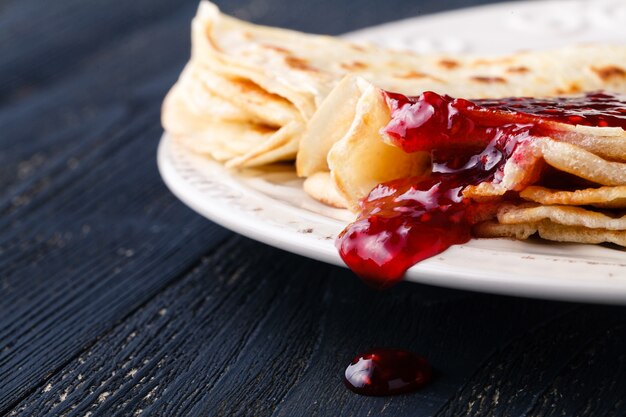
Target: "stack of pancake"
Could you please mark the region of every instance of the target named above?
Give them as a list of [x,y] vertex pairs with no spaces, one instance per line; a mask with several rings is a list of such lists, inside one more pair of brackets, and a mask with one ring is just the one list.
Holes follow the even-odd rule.
[[[386,90],[414,96],[430,90],[456,97],[474,99],[519,96],[548,97],[580,94],[589,91],[626,92],[626,46],[608,45],[573,46],[556,50],[523,52],[507,56],[423,55],[328,37],[254,25],[221,14],[214,4],[202,2],[192,25],[192,57],[165,100],[162,119],[168,135],[195,152],[217,160],[235,169],[292,160],[307,192],[321,202],[358,211],[360,202],[377,184],[399,178],[429,175],[430,155],[425,152],[406,153],[380,132],[391,121],[391,113],[382,93]],[[505,236],[524,239],[536,233],[549,240],[592,243],[611,242],[626,246],[626,219],[621,211],[626,208],[626,132],[620,127],[563,125],[556,129],[563,134],[533,139],[528,161],[507,161],[504,178],[466,187],[465,198],[500,203],[490,217],[477,222],[474,232],[478,237]],[[585,187],[549,188],[539,173],[557,170],[584,180]]]

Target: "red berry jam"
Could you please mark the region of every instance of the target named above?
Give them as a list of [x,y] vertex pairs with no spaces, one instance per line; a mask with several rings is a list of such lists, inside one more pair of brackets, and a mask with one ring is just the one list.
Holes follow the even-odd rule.
[[396,145],[407,152],[427,151],[431,153],[432,171],[428,176],[401,179],[377,185],[361,203],[361,209],[356,221],[348,226],[339,236],[336,243],[344,262],[367,283],[377,288],[387,288],[401,280],[406,270],[416,263],[440,253],[453,245],[467,242],[471,237],[472,219],[477,218],[486,207],[462,196],[465,187],[487,181],[498,182],[502,179],[504,165],[511,157],[524,159],[524,152],[516,152],[521,144],[540,136],[557,137],[565,132],[563,124],[626,128],[626,96],[606,93],[593,93],[578,97],[542,99],[528,98],[511,98],[499,100],[465,100],[427,92],[419,96],[409,97],[394,93],[384,93],[391,112],[391,119],[383,131]]
[[426,359],[409,351],[397,349],[377,349],[358,355],[353,359],[350,365],[346,368],[344,382],[349,389],[358,394],[369,396],[386,396],[412,392],[425,386],[432,378],[432,368]]

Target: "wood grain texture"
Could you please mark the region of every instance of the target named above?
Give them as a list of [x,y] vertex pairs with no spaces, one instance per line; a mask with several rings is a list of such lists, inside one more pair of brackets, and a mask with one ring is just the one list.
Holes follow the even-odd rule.
[[[408,284],[380,293],[366,288],[346,270],[322,264],[239,237],[194,214],[174,198],[160,180],[155,163],[160,103],[188,56],[189,20],[195,11],[196,1],[56,1],[41,8],[41,1],[0,1],[0,184],[0,415],[23,416],[375,416],[594,416],[626,416],[626,359],[623,346],[626,335],[626,308],[571,304],[493,296]],[[422,2],[361,0],[341,3],[322,0],[289,4],[275,0],[233,0],[219,2],[222,9],[248,20],[318,32],[336,33],[396,18],[470,4],[466,1]],[[342,371],[355,353],[378,346],[403,347],[427,355],[438,373],[434,383],[416,394],[388,398],[367,398],[354,395],[342,387]]]

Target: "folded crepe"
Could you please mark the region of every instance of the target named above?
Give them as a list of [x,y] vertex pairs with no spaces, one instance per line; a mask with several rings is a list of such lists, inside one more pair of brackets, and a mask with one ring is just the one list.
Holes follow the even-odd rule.
[[[552,51],[520,53],[508,56],[488,57],[436,55],[422,55],[410,52],[385,49],[371,44],[359,44],[341,39],[255,25],[224,15],[212,3],[202,1],[192,24],[192,52],[191,59],[164,101],[162,119],[166,131],[175,139],[196,152],[210,156],[232,167],[256,166],[296,158],[298,174],[305,177],[328,170],[325,155],[337,138],[337,133],[327,130],[320,132],[307,127],[316,118],[317,124],[337,115],[316,111],[346,74],[357,74],[382,89],[408,94],[431,90],[462,97],[546,96],[600,89],[624,89],[626,74],[622,68],[626,58],[626,46],[595,46],[573,47]],[[340,117],[351,118],[349,113]]]
[[[407,195],[415,192],[409,181],[423,184],[437,177],[433,149],[406,149],[404,138],[394,137],[390,125],[402,131],[402,123],[414,123],[410,112],[398,117],[392,92],[416,96],[432,90],[445,102],[450,96],[470,99],[518,97],[547,97],[579,94],[591,91],[626,92],[626,46],[606,45],[573,46],[549,51],[528,51],[505,56],[487,57],[464,55],[422,55],[334,38],[254,25],[221,14],[216,6],[203,0],[192,23],[192,54],[189,62],[163,103],[162,122],[170,136],[195,152],[211,157],[233,168],[263,165],[293,159],[298,176],[305,177],[304,190],[319,201],[359,213],[356,224],[376,217],[391,197],[398,198],[391,212],[410,212]],[[478,208],[469,219],[474,237],[504,236],[525,239],[536,233],[548,240],[590,243],[610,242],[626,247],[626,135],[622,126],[607,126],[555,120],[547,124],[526,115],[518,119],[550,128],[528,133],[533,139],[518,142],[494,175],[462,186],[462,198]],[[359,270],[360,259],[349,259],[355,244],[349,241],[350,250],[343,250],[345,232],[338,244],[345,261],[359,274],[368,275],[369,268]],[[364,243],[373,259],[385,253],[376,235],[372,245]],[[393,273],[398,276],[419,258],[407,257],[408,262]],[[401,181],[406,194],[394,195],[399,183],[393,181]],[[489,158],[487,146],[477,158]],[[566,182],[548,181],[550,177],[566,178]],[[618,116],[624,118],[623,106]]]
[[[626,246],[626,130],[626,95],[617,95],[619,102],[610,97],[592,104],[599,109],[586,109],[593,116],[594,112],[607,111],[614,116],[613,124],[603,119],[594,120],[598,125],[585,125],[581,117],[581,122],[551,118],[557,111],[548,105],[546,115],[525,115],[522,104],[514,104],[521,110],[509,107],[495,111],[496,123],[484,120],[490,129],[514,124],[524,127],[536,122],[543,128],[535,129],[512,147],[506,157],[496,153],[497,161],[503,164],[496,174],[474,183],[468,181],[463,187],[463,196],[476,202],[488,204],[490,208],[474,223],[474,235],[480,237],[510,237],[525,239],[536,233],[549,240],[589,243],[608,242]],[[339,139],[331,145],[327,160],[330,172],[317,173],[309,179],[321,185],[307,190],[320,200],[346,206],[356,212],[362,211],[363,200],[374,201],[377,185],[399,179],[412,178],[419,180],[432,176],[432,149],[409,152],[389,132],[390,126],[409,132],[412,123],[418,126],[424,122],[419,113],[395,109],[386,92],[362,79],[350,76],[343,80],[319,111],[331,114],[351,114],[350,118],[340,116],[330,127],[327,122],[320,126],[310,125],[311,130],[331,129],[339,134]],[[485,150],[466,142],[447,144],[457,154],[465,148],[471,148],[479,156],[488,155]],[[488,106],[474,110],[474,115],[479,118],[493,117]],[[571,105],[562,105],[578,118],[579,109],[570,110]],[[502,153],[506,137],[498,136]],[[508,103],[523,103],[521,97]],[[467,142],[469,136],[459,135]],[[591,98],[605,95],[586,95]]]

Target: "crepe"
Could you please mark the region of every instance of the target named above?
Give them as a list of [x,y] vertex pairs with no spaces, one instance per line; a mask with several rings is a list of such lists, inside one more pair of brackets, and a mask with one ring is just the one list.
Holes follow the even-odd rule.
[[[346,74],[355,74],[383,89],[412,95],[427,90],[438,91],[461,97],[500,97],[518,95],[544,96],[605,88],[623,89],[626,75],[621,66],[626,60],[626,48],[617,46],[595,46],[571,47],[553,51],[519,53],[502,57],[427,55],[386,49],[370,44],[360,44],[327,36],[313,35],[250,24],[222,14],[214,4],[202,1],[192,24],[192,56],[176,85],[171,89],[163,105],[163,124],[168,133],[189,148],[222,161],[231,167],[247,167],[297,158],[298,175],[306,177],[328,170],[326,155],[338,135],[331,132],[319,130],[320,122],[328,119],[331,125],[341,124],[329,119],[342,116],[318,111],[321,105]],[[340,107],[327,105],[331,109]]]
[[[550,240],[590,243],[608,242],[626,245],[626,154],[624,150],[626,131],[620,127],[597,127],[551,121],[545,122],[553,137],[536,137],[518,144],[504,165],[499,177],[464,187],[463,196],[474,201],[492,204],[491,214],[475,222],[475,235],[479,237],[511,237],[525,239],[534,234]],[[404,152],[394,145],[394,141],[384,130],[392,120],[390,105],[384,98],[384,92],[361,79],[348,76],[332,94],[357,95],[342,101],[353,110],[337,109],[335,114],[353,113],[351,122],[334,127],[344,135],[332,145],[328,154],[329,176],[340,198],[323,196],[323,200],[332,202],[336,205],[346,203],[354,212],[359,212],[362,201],[377,184],[400,178],[429,176],[430,161],[428,152]],[[567,189],[553,189],[541,184],[557,175],[568,175]],[[322,107],[320,112],[331,112]]]
[[[518,110],[512,129],[541,128],[523,133],[530,137],[493,152],[497,136],[464,164],[498,163],[498,170],[486,176],[459,183],[438,183],[444,169],[459,170],[453,159],[443,164],[438,149],[411,148],[397,133],[420,117],[400,109],[418,102],[401,103],[393,97],[404,94],[452,102],[450,96],[464,98],[548,97],[574,95],[592,91],[626,92],[626,46],[600,45],[573,46],[547,51],[526,51],[505,56],[425,55],[351,42],[341,39],[253,25],[222,14],[215,5],[203,0],[192,23],[192,54],[189,62],[163,103],[162,122],[169,135],[186,147],[235,169],[294,160],[297,174],[305,178],[303,190],[320,202],[353,211],[358,217],[338,238],[337,246],[344,261],[361,277],[383,277],[381,286],[400,278],[408,266],[472,237],[511,237],[524,240],[534,235],[554,241],[626,245],[626,131],[597,119],[595,124],[570,120],[545,121]],[[449,124],[467,130],[470,143],[495,125],[480,125],[481,114],[492,115],[487,101],[467,124]],[[461,142],[443,143],[444,151],[468,145]],[[552,176],[566,179],[563,184],[547,181]],[[501,165],[497,157],[498,152],[506,156]],[[482,131],[472,132],[475,121]],[[623,117],[623,106],[616,117]]]

